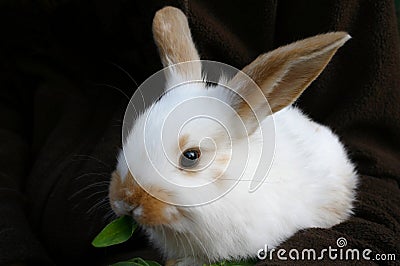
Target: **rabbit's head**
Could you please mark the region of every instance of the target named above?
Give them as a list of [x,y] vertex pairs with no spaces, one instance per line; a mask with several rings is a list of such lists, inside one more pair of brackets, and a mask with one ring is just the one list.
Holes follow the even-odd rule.
[[[190,231],[192,222],[200,217],[212,217],[217,224],[224,220],[227,216],[222,205],[218,207],[216,202],[222,202],[230,197],[246,197],[247,190],[228,192],[241,176],[250,177],[258,167],[254,164],[260,156],[257,142],[264,140],[260,135],[260,124],[274,113],[292,104],[315,78],[320,74],[335,53],[350,37],[346,32],[337,32],[320,35],[291,44],[261,55],[250,64],[230,78],[220,77],[218,84],[211,85],[205,81],[202,72],[202,64],[192,39],[186,16],[178,8],[166,7],[156,13],[153,22],[153,34],[164,66],[165,84],[165,93],[148,108],[136,117],[125,140],[119,158],[117,168],[112,177],[109,194],[111,205],[117,215],[133,215],[136,220],[145,227],[166,226],[178,231]],[[208,203],[214,199],[214,206]]]

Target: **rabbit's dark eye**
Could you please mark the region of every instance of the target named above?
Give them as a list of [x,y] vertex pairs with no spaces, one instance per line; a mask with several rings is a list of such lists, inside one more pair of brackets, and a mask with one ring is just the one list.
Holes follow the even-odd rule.
[[197,148],[192,148],[185,150],[182,154],[182,155],[180,159],[180,166],[183,168],[192,168],[196,166],[198,164],[200,156],[200,150]]

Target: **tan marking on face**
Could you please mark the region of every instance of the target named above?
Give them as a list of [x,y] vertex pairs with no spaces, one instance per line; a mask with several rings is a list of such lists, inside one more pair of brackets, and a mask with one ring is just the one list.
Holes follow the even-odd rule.
[[[229,163],[231,158],[230,155],[226,154],[222,154],[217,156],[214,163],[216,168],[212,170],[212,175],[214,180],[219,180],[219,179],[223,180],[224,179],[223,175],[224,176],[226,168]],[[218,183],[220,183],[219,181]]]
[[195,177],[197,175],[198,171],[197,169],[189,169],[191,170],[185,169],[181,169],[181,171],[183,171],[186,176]]
[[121,179],[119,175],[116,171],[114,171],[111,176],[112,176],[109,189],[109,196],[110,202],[119,200],[124,198],[124,195],[125,193],[123,189]]
[[222,170],[217,169],[213,169],[212,171],[213,179],[216,179],[214,180],[220,179],[223,175],[224,171]]
[[186,134],[179,137],[179,144],[178,142],[180,152],[186,151],[185,150],[185,148],[189,140],[189,135]]
[[228,164],[231,158],[231,156],[227,154],[223,154],[225,155],[221,155],[217,157],[215,161],[220,164],[226,166],[224,165]]
[[[173,222],[179,218],[177,215],[174,215],[167,217],[166,212],[167,208],[176,208],[160,200],[148,193],[137,183],[129,171],[123,183],[117,172],[113,172],[109,193],[110,201],[122,201],[134,207],[139,205],[142,209],[142,215],[135,219],[141,224],[151,226],[166,224]],[[172,196],[162,189],[153,187],[150,192],[151,193],[161,198],[166,199]]]

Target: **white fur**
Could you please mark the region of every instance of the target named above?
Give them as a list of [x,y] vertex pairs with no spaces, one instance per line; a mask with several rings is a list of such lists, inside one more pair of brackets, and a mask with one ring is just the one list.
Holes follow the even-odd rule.
[[[176,260],[176,265],[185,266],[201,265],[222,260],[237,260],[256,257],[258,251],[266,245],[273,248],[301,229],[312,227],[328,228],[347,219],[352,212],[357,182],[357,176],[343,146],[331,130],[310,120],[295,107],[280,108],[293,102],[299,94],[322,70],[339,47],[351,37],[343,32],[321,35],[289,45],[259,57],[243,72],[254,76],[256,83],[263,87],[263,93],[253,94],[247,81],[234,78],[230,81],[222,77],[218,86],[207,88],[203,82],[185,83],[189,76],[193,78],[201,76],[198,57],[191,39],[185,15],[176,8],[167,7],[157,12],[153,24],[153,33],[165,66],[170,66],[164,73],[167,79],[166,88],[174,88],[137,117],[118,158],[117,173],[114,178],[126,179],[128,170],[145,191],[156,193],[152,195],[170,204],[156,213],[163,216],[162,225],[142,225],[150,240],[162,253],[166,259]],[[240,94],[251,95],[251,104],[256,103],[256,114],[266,115],[258,125],[242,111],[246,127],[252,131],[248,137],[234,109],[240,109],[241,100],[231,90],[224,88],[226,84],[234,85]],[[131,213],[136,218],[145,217],[146,208],[154,205],[138,202],[133,207],[117,198],[110,203],[116,213]],[[201,155],[195,174],[178,166],[183,150],[200,147]],[[256,171],[263,154],[274,153],[272,162],[261,160],[267,177],[254,192],[250,192],[250,182],[255,179],[262,180],[261,174]],[[275,114],[267,116],[262,101],[264,97],[275,97]],[[268,68],[266,64],[271,58],[281,69]],[[191,61],[196,65],[178,65],[173,60]],[[179,138],[187,135],[184,147],[179,147]],[[175,31],[170,31],[162,25],[172,25]],[[197,72],[191,73],[177,73],[183,69]],[[175,56],[169,57],[167,53],[172,51]],[[183,34],[190,38],[177,38]]]
[[[143,226],[151,242],[160,249],[167,259],[180,259],[179,265],[198,265],[215,261],[255,257],[257,251],[267,245],[271,248],[276,246],[299,230],[311,227],[328,228],[347,219],[352,212],[357,178],[354,168],[337,136],[328,128],[312,121],[294,107],[287,107],[273,115],[275,126],[275,155],[268,176],[260,188],[253,193],[248,192],[249,184],[256,165],[261,138],[260,130],[256,130],[249,138],[250,159],[242,179],[231,191],[219,199],[208,204],[194,207],[177,207],[187,211],[190,217],[181,217],[175,222],[168,225],[152,227]],[[213,97],[229,105],[233,96],[220,86],[207,88],[199,84],[192,84],[169,92],[138,118],[124,146],[125,156],[120,153],[117,170],[123,178],[129,170],[125,161],[129,161],[131,171],[144,187],[160,186],[169,191],[175,188],[167,182],[161,182],[153,168],[150,161],[156,164],[158,170],[172,182],[183,185],[197,185],[212,181],[218,169],[223,171],[226,165],[213,162],[205,171],[199,172],[194,176],[187,176],[168,161],[162,151],[162,140],[160,135],[165,117],[177,103],[199,96]],[[220,128],[206,119],[199,119],[196,123],[186,128],[181,134],[189,134],[189,145],[197,145],[199,141],[205,137],[212,137],[217,142],[216,156],[229,154],[231,149],[228,138],[222,136]],[[167,134],[168,140],[164,144],[164,150],[178,163],[180,152],[177,148],[177,136]],[[143,131],[147,114],[151,144],[146,148],[152,160],[147,160],[143,139]],[[175,197],[190,203],[201,196],[179,191],[171,191]],[[218,193],[224,185],[216,183],[204,193]],[[220,112],[217,105],[206,106],[193,106],[211,112]],[[236,148],[248,141],[237,138],[231,141]],[[228,178],[233,173],[225,172],[220,179]],[[242,160],[247,160],[247,154],[243,154]],[[226,179],[226,185],[231,185],[231,181]],[[148,114],[153,107],[154,113]],[[262,121],[261,128],[266,123]]]

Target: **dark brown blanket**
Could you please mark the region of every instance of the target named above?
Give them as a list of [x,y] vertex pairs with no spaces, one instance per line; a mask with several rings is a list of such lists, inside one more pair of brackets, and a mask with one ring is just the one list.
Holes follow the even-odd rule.
[[[151,34],[151,22],[155,11],[167,4],[167,1],[62,1],[10,1],[0,3],[0,207],[0,266],[14,263],[72,265],[86,262],[90,265],[100,265],[120,259],[138,256],[154,258],[156,253],[150,250],[140,232],[129,242],[115,247],[97,250],[90,245],[91,240],[110,218],[106,197],[109,174],[114,168],[121,139],[121,122],[128,99],[138,84],[162,67]],[[376,254],[396,254],[397,261],[362,261],[363,264],[400,264],[400,45],[393,1],[359,0],[344,0],[196,1],[168,1],[168,3],[181,8],[189,17],[194,39],[203,58],[220,61],[241,68],[261,53],[290,42],[324,32],[339,30],[348,31],[353,37],[337,54],[322,74],[301,97],[297,104],[316,121],[331,126],[346,145],[361,177],[355,215],[348,221],[329,229],[309,229],[299,232],[280,246],[287,250],[309,248],[321,249],[335,246],[339,237],[347,238],[347,248],[372,249],[371,258]],[[325,257],[324,263],[354,263],[355,261],[332,261]],[[281,261],[275,257],[273,264],[293,264],[293,261]],[[305,265],[313,261],[299,261]]]

